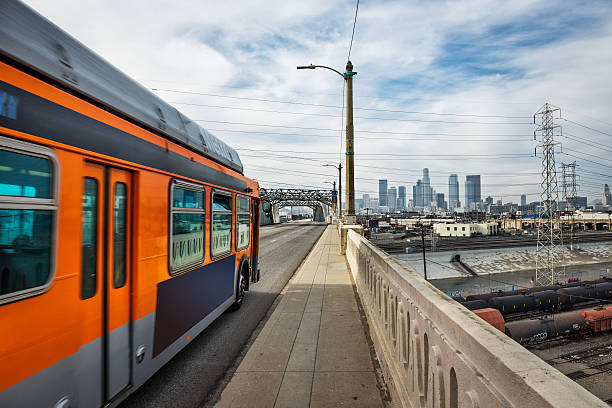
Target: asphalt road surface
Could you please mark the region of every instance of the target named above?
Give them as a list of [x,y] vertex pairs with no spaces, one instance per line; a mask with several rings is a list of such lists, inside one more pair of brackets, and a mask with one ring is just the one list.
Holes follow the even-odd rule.
[[136,407],[199,407],[206,403],[209,396],[218,391],[228,369],[233,366],[254,330],[266,314],[276,298],[301,263],[325,228],[325,224],[309,222],[293,222],[283,224],[261,227],[260,236],[260,258],[259,263],[261,278],[259,282],[251,286],[241,309],[236,312],[226,312],[215,321],[141,387],[120,405],[121,408]]

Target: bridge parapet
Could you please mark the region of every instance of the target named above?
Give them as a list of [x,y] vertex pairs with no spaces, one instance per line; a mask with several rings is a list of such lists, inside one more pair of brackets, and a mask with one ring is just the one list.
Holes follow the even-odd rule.
[[538,407],[608,407],[602,401],[575,383],[471,312],[459,305],[419,276],[373,245],[357,233],[348,230],[346,254],[369,325],[370,331],[386,382],[396,405],[406,407]]

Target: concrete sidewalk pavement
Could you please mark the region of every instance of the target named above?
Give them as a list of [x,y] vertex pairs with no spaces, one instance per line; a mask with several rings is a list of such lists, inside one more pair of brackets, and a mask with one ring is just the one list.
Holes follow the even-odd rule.
[[281,300],[257,337],[222,394],[216,407],[293,407],[382,407],[383,405],[374,370],[349,271],[344,256],[340,254],[340,239],[336,228],[330,224],[294,276],[288,284]]

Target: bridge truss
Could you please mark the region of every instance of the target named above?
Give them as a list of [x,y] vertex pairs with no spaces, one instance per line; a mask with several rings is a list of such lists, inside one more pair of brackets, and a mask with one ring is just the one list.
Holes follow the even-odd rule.
[[260,198],[271,203],[272,205],[285,206],[305,206],[313,208],[313,210],[324,205],[331,207],[333,205],[334,197],[330,190],[317,190],[295,189],[272,189],[260,188]]

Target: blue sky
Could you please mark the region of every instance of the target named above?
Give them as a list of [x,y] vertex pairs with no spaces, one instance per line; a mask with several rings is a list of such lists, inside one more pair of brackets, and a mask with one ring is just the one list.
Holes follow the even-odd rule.
[[[482,0],[451,2],[366,1],[361,1],[351,58],[359,75],[355,76],[356,195],[377,191],[377,178],[389,178],[389,185],[405,185],[410,193],[424,166],[429,168],[434,189],[448,195],[448,174],[459,173],[462,194],[466,174],[482,174],[483,194],[516,202],[524,192],[532,202],[538,199],[540,159],[534,156],[532,116],[545,101],[561,107],[563,132],[563,153],[557,153],[557,163],[576,160],[580,166],[582,193],[594,198],[600,195],[604,182],[611,183],[612,113],[612,3],[608,1],[549,1],[521,0],[509,2]],[[346,63],[355,7],[355,1],[264,2],[236,1],[228,4],[211,1],[126,1],[111,3],[89,0],[27,1],[31,6],[144,85],[158,90],[154,92],[240,151],[248,175],[259,180],[263,186],[310,186],[327,188],[338,174],[325,164],[342,161],[343,80],[327,70],[297,71],[294,67],[310,63],[329,65],[341,71]],[[169,91],[196,92],[200,95]]]

